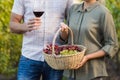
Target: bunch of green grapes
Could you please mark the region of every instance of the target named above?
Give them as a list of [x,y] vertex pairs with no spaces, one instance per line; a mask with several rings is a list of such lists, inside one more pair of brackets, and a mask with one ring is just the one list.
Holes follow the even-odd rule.
[[79,51],[75,50],[62,50],[64,51],[60,51],[61,56],[62,55],[66,55],[75,54]]

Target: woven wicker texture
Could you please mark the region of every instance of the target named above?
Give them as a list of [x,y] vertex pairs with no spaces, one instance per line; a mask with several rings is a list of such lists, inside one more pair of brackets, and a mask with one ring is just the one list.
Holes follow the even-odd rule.
[[[75,45],[77,46],[81,48],[82,50],[83,51],[73,54],[68,55],[70,54],[67,55],[56,55],[54,51],[54,47],[56,38],[59,33],[60,30],[61,32],[61,27],[56,33],[53,39],[52,48],[52,54],[47,54],[43,52],[44,54],[45,60],[48,64],[48,65],[54,69],[60,70],[69,69],[75,69],[76,67],[80,62],[84,56],[85,50],[86,52],[86,47],[85,47],[81,45]],[[71,29],[69,28],[68,28],[71,34],[71,45],[74,45],[73,42],[73,33]],[[63,46],[68,46],[66,45],[60,45]]]

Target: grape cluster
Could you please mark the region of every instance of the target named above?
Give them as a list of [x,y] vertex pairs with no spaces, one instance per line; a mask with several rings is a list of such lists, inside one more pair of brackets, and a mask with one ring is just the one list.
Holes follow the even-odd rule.
[[[55,54],[58,55],[63,55],[74,54],[78,52],[81,52],[82,50],[82,49],[75,45],[68,45],[62,46],[54,45]],[[47,54],[52,54],[52,44],[48,44],[50,45],[47,45],[45,49],[42,50]]]
[[75,54],[76,53],[81,51],[81,50],[78,46],[72,45],[68,45],[66,46],[62,46],[62,48],[60,52],[61,56],[62,55]]
[[[52,54],[52,44],[48,44],[50,45],[47,45],[45,49],[43,49],[44,52],[48,54]],[[54,45],[55,54],[58,55],[60,54],[60,49],[58,45]]]
[[74,54],[78,52],[77,50],[64,50],[59,52],[61,53],[59,54],[63,55]]

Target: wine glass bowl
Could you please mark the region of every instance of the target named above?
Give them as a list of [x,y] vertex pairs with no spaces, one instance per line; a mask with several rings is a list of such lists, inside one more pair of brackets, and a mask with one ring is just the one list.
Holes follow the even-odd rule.
[[44,11],[33,11],[34,15],[37,17],[41,17],[43,15]]
[[41,17],[43,15],[44,11],[44,5],[45,7],[44,2],[44,0],[39,1],[41,0],[34,0],[34,5],[33,12],[36,18],[37,17]]

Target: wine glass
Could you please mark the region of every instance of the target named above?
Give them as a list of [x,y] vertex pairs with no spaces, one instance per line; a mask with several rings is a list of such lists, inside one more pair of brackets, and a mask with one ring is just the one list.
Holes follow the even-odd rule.
[[34,0],[34,7],[33,12],[36,17],[41,17],[42,16],[44,12],[44,8],[45,4],[44,5],[44,0]]

